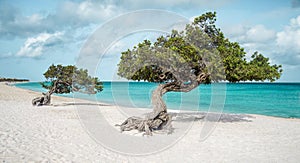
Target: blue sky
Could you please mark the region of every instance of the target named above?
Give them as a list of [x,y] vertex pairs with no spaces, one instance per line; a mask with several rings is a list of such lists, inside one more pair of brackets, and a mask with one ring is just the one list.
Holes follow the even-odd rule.
[[[110,0],[88,1],[72,0],[68,1],[48,0],[41,1],[37,0],[30,0],[24,1],[12,0],[6,1],[0,0],[0,77],[8,77],[27,78],[33,81],[44,81],[43,74],[52,63],[59,64],[76,64],[80,51],[88,38],[92,35],[94,31],[110,20],[123,14],[134,11],[144,9],[157,9],[170,11],[183,16],[189,19],[202,14],[208,11],[217,11],[217,24],[230,40],[239,42],[245,49],[249,57],[254,51],[258,51],[270,58],[271,62],[283,65],[284,73],[279,81],[284,82],[300,82],[300,77],[299,73],[300,67],[300,0],[221,0],[153,0],[149,1],[129,0]],[[153,32],[141,31],[116,41],[106,53],[111,57],[106,57],[99,62],[98,70],[96,74],[103,80],[108,80],[115,79],[116,70],[116,66],[119,60],[120,52],[132,47],[133,45],[146,38],[153,39],[160,34]]]

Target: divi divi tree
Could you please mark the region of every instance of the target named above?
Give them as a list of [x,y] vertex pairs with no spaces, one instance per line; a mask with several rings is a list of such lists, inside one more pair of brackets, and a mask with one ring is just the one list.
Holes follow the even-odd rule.
[[43,87],[49,90],[49,91],[45,93],[44,92],[42,97],[38,97],[33,99],[32,102],[33,105],[39,105],[37,106],[45,105],[49,105],[51,101],[51,96],[53,93],[60,94],[64,94],[74,92],[79,92],[89,94],[97,94],[95,93],[100,92],[104,89],[102,84],[97,77],[92,77],[89,75],[87,70],[83,69],[79,69],[75,66],[71,65],[66,66],[58,65],[51,65],[48,69],[44,74],[44,78],[45,77],[47,81],[41,83]]
[[268,58],[257,52],[252,55],[251,60],[247,61],[245,56],[246,54],[243,48],[236,42],[230,42],[215,24],[216,20],[216,13],[209,12],[195,18],[191,24],[187,24],[184,30],[180,31],[174,30],[168,35],[158,37],[156,41],[152,43],[147,39],[127,51],[122,52],[121,59],[118,65],[118,75],[125,78],[138,81],[142,80],[150,82],[160,83],[157,88],[153,91],[152,98],[152,103],[153,111],[143,118],[135,117],[130,117],[123,123],[119,125],[122,132],[125,131],[136,129],[147,135],[152,135],[152,130],[168,129],[171,125],[171,116],[168,114],[166,105],[162,98],[163,95],[168,92],[188,92],[196,88],[201,84],[207,84],[212,82],[225,81],[233,82],[246,81],[263,81],[268,80],[272,82],[280,78],[282,72],[281,65],[271,65]]

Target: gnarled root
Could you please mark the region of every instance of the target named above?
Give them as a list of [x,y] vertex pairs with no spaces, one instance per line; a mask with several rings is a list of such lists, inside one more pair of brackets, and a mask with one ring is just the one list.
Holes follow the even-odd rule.
[[44,97],[37,97],[32,100],[32,105],[35,106],[39,106],[43,103],[44,99]]
[[43,93],[44,96],[40,97],[37,97],[32,100],[32,105],[36,106],[49,105],[51,101],[51,94],[47,93]]
[[115,125],[120,127],[121,132],[126,131],[134,130],[135,129],[139,131],[140,132],[144,132],[143,135],[147,135],[152,136],[152,132],[155,130],[166,130],[168,134],[169,133],[172,132],[172,128],[171,123],[172,117],[167,112],[163,111],[162,111],[153,118],[147,118],[148,117],[147,115],[145,119],[138,117],[130,117],[120,125]]

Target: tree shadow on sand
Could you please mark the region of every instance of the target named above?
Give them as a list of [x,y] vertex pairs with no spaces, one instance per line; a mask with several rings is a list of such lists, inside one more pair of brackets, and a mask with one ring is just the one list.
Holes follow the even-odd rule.
[[239,122],[252,122],[252,119],[256,118],[255,117],[250,115],[242,114],[238,114],[220,113],[209,113],[203,112],[191,113],[185,112],[187,113],[170,113],[174,119],[171,120],[176,121],[182,122],[199,121],[220,122],[226,123]]
[[[172,117],[172,121],[183,122],[200,121],[219,122],[227,123],[238,122],[252,122],[252,119],[255,119],[255,117],[251,115],[243,114],[220,113],[214,112],[216,113],[198,112],[183,112],[177,113],[173,112],[169,112],[169,113]],[[67,103],[53,104],[52,106],[56,107],[65,106],[112,106],[112,105],[100,103],[79,102],[69,102]],[[146,109],[142,112],[147,111]]]
[[54,107],[65,106],[72,106],[70,105],[75,106],[110,106],[112,105],[105,104],[95,103],[81,102],[71,102],[69,103],[54,104],[53,105]]

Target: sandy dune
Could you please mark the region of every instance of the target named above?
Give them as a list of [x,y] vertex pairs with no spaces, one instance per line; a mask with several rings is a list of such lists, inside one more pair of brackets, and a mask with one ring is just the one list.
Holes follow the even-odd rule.
[[144,137],[134,131],[130,132],[120,133],[114,125],[123,121],[128,115],[137,115],[145,113],[144,109],[123,108],[82,100],[75,100],[71,98],[53,97],[52,106],[38,107],[31,106],[31,99],[41,94],[39,93],[20,89],[0,83],[0,161],[5,162],[200,162],[300,162],[300,119],[288,119],[254,115],[223,115],[218,123],[216,120],[217,114],[209,117],[202,113],[173,113],[173,123],[174,131],[171,135],[163,134],[155,134],[151,137]]

